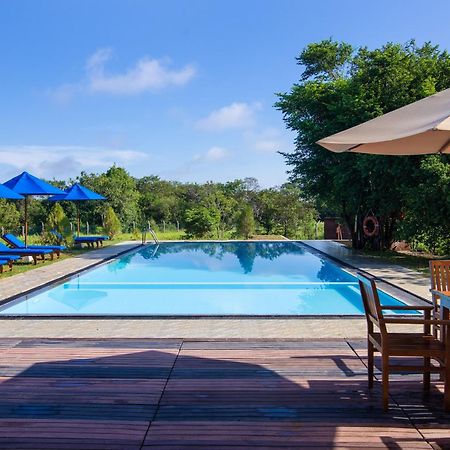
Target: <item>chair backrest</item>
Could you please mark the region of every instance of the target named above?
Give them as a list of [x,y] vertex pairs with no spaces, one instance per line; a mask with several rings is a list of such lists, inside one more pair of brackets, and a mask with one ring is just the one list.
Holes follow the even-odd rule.
[[25,246],[24,242],[23,242],[13,234],[8,233],[4,235],[3,234],[3,239],[11,245],[18,248],[24,248]]
[[359,285],[364,307],[366,318],[368,323],[369,333],[372,328],[372,324],[377,326],[382,334],[386,334],[386,328],[376,285],[374,277],[358,272],[357,276],[359,281]]
[[429,262],[431,277],[431,288],[442,291],[450,291],[450,260],[433,260]]

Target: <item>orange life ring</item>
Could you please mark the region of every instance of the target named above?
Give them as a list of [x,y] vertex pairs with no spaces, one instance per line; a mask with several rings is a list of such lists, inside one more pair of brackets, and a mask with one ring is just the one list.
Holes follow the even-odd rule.
[[379,224],[378,219],[374,216],[366,216],[363,222],[363,227],[364,235],[367,237],[373,237],[378,235],[379,231]]

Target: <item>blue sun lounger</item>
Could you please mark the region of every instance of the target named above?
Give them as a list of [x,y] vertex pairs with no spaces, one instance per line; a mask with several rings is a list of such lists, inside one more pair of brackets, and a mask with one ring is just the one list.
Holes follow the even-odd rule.
[[80,245],[84,243],[88,245],[93,247],[95,245],[98,247],[103,245],[103,241],[107,240],[110,238],[107,236],[79,236],[74,238],[74,243],[79,244],[81,244]]
[[12,271],[13,262],[18,260],[21,257],[18,255],[10,255],[6,256],[0,256],[0,273],[3,273],[4,270],[4,266],[8,266]]
[[45,255],[50,255],[50,258],[53,259],[53,251],[49,249],[48,250],[42,249],[32,249],[28,248],[24,249],[12,248],[7,247],[4,243],[0,243],[0,259],[7,259],[11,257],[18,257],[31,256],[33,259],[35,265],[39,256],[45,261]]
[[[103,241],[107,240],[110,238],[108,236],[104,236],[98,235],[100,236],[74,236],[74,243],[82,245],[84,243],[88,245],[93,247],[95,245],[98,247],[103,245]],[[63,236],[58,232],[54,230],[50,232],[56,236],[58,240],[62,242],[63,238]]]
[[31,245],[25,246],[25,243],[13,234],[7,233],[1,237],[14,249],[26,249],[45,250],[49,250],[56,254],[58,258],[61,252],[67,248],[61,245]]

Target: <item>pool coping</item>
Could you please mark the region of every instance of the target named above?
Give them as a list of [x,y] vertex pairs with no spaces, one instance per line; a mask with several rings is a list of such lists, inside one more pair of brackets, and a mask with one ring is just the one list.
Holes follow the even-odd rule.
[[[66,279],[71,278],[83,272],[91,270],[100,265],[107,263],[116,258],[124,255],[128,253],[133,252],[147,244],[137,244],[132,248],[128,248],[124,250],[93,262],[88,265],[67,273],[59,276],[48,281],[46,281],[39,285],[25,290],[20,293],[11,296],[0,300],[0,307],[8,303],[33,293],[47,288],[54,284],[61,283]],[[9,316],[7,317],[24,318],[28,316]],[[2,317],[0,314],[0,320]],[[59,263],[57,262],[53,264]]]
[[[321,315],[317,314],[303,315],[235,315],[226,314],[216,315],[204,315],[200,314],[194,315],[131,315],[117,314],[103,315],[99,314],[83,315],[30,314],[24,315],[14,315],[0,315],[0,320],[91,320],[165,320],[203,320],[207,319],[228,320],[278,320],[295,320],[304,319],[308,320],[327,319],[335,320],[350,319],[363,319],[365,314],[355,315]],[[139,251],[142,247],[150,245],[158,245],[153,243],[137,243],[134,247],[104,258],[89,265],[63,275],[39,285],[0,301],[0,307],[38,291],[43,290],[55,284],[59,284],[80,274],[94,269],[101,265],[108,263],[112,260],[128,253]],[[164,240],[159,243],[217,243],[240,242],[288,242],[300,247],[304,246],[312,253],[331,260],[344,270],[354,276],[356,275],[345,268],[369,274],[369,273],[317,249],[300,240],[293,240],[283,237],[283,239],[258,240],[245,240],[241,239],[231,240],[226,239],[210,240]],[[385,283],[397,290],[415,298],[415,302],[405,298],[400,299],[396,295],[381,288],[382,291],[409,306],[418,306],[424,302],[430,304],[428,300],[384,280],[377,278],[381,282]],[[411,317],[411,315],[395,314],[395,317]]]

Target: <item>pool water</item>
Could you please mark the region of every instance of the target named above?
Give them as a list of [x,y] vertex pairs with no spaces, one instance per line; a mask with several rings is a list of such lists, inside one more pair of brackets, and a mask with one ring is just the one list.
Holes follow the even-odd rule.
[[[235,315],[275,315],[364,315],[357,279],[334,263],[298,243],[288,242],[260,241],[256,242],[184,242],[162,243],[158,246],[149,245],[43,291],[13,301],[0,308],[0,315],[51,315],[102,316],[117,315],[130,316],[141,315],[157,316],[204,315],[208,316]],[[383,304],[403,305],[399,301],[381,292],[380,299]]]

